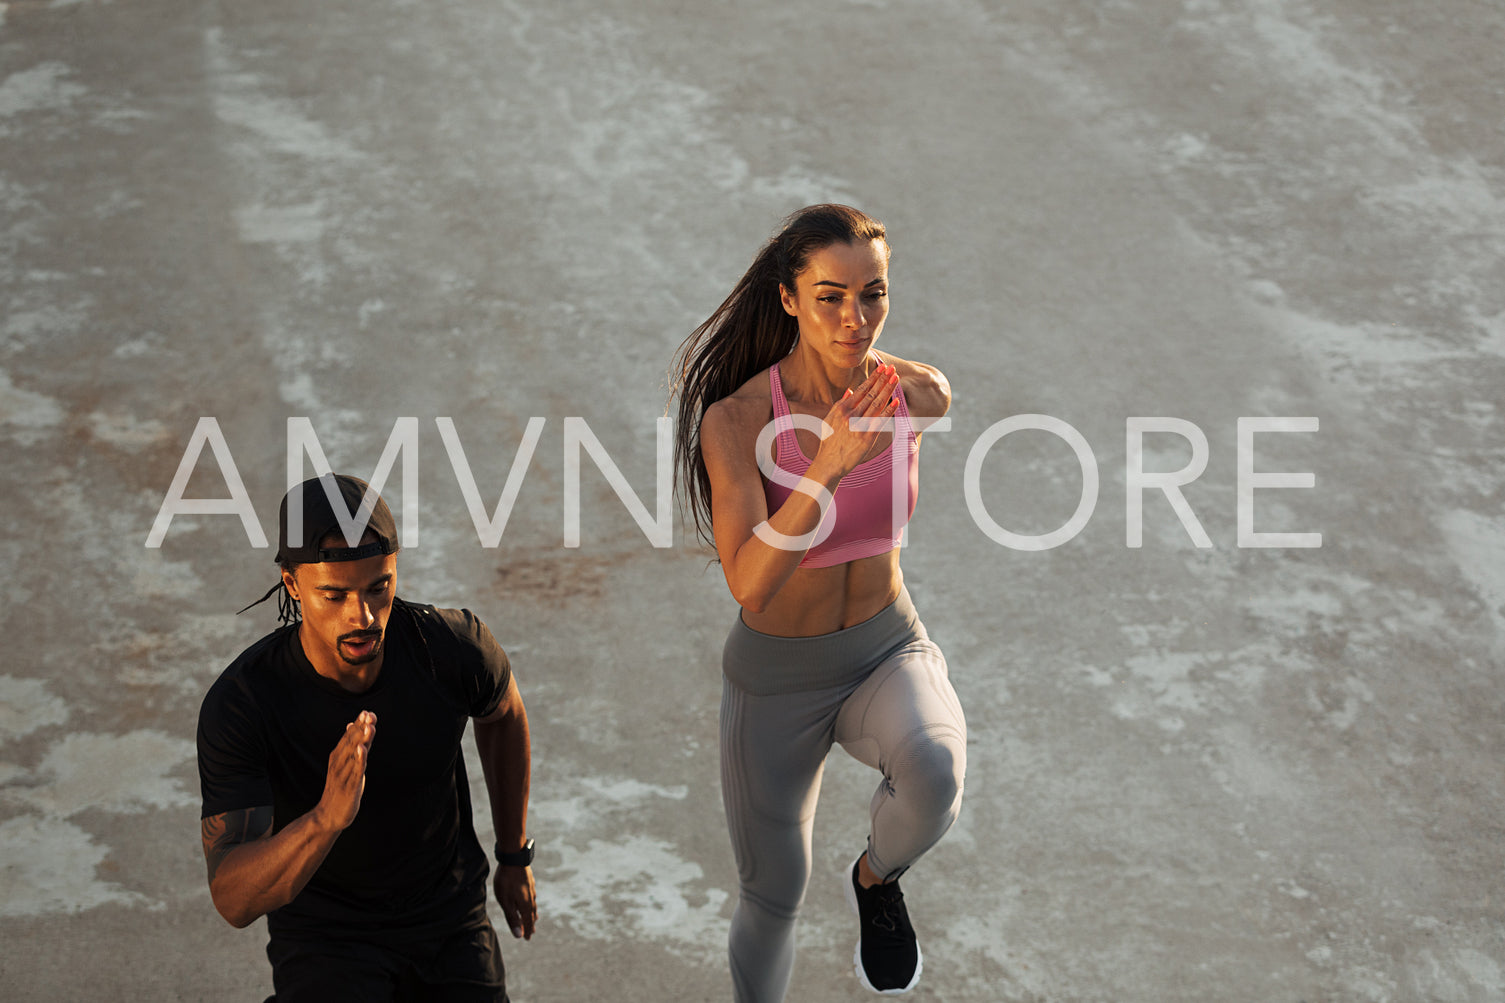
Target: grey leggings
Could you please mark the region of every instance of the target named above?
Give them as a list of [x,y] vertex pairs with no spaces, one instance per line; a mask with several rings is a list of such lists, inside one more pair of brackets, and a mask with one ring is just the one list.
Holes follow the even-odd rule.
[[856,626],[816,637],[784,638],[755,632],[737,619],[724,647],[721,722],[721,768],[724,804],[739,874],[740,896],[733,916],[729,941],[730,965],[737,1003],[776,1003],[784,998],[794,962],[794,925],[811,870],[813,821],[824,761],[833,741],[883,774],[872,800],[867,855],[871,869],[886,879],[898,876],[940,839],[958,815],[965,768],[965,722],[942,656],[921,625],[906,591],[878,615]]

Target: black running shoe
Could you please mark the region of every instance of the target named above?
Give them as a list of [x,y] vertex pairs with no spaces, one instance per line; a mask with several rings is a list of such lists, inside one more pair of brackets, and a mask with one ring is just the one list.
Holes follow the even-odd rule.
[[858,881],[859,857],[852,866],[846,893],[847,900],[859,917],[860,931],[854,961],[857,976],[866,988],[882,995],[898,995],[909,991],[918,983],[923,965],[922,955],[897,881],[862,889]]

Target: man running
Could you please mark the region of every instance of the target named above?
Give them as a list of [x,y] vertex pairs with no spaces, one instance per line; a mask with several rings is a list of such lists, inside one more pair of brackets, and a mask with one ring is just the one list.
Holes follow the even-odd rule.
[[215,681],[201,707],[196,741],[203,802],[201,830],[212,900],[224,918],[239,929],[266,915],[276,1003],[339,1000],[507,1001],[504,965],[485,907],[488,860],[475,835],[461,737],[472,720],[498,842],[494,894],[515,937],[531,938],[536,920],[532,840],[525,838],[531,754],[526,712],[504,651],[472,612],[413,604],[396,597],[396,528],[389,506],[359,478],[330,474],[298,484],[284,497],[279,517],[278,586],[284,624],[245,650]]

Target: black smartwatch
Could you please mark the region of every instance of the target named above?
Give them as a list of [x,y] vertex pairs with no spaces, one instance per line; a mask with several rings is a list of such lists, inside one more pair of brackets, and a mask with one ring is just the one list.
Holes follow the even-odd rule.
[[534,859],[535,845],[533,838],[527,838],[521,850],[506,852],[502,851],[502,845],[499,841],[495,847],[495,856],[499,865],[523,867],[530,866]]

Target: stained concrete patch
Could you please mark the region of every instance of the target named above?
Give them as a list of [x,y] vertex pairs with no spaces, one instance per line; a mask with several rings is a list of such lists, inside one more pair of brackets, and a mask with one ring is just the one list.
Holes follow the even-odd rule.
[[1421,998],[1447,1003],[1489,1003],[1500,998],[1505,986],[1498,963],[1477,950],[1467,948],[1440,952],[1429,949],[1421,950],[1409,966],[1414,990]]
[[277,207],[249,206],[236,210],[236,220],[242,239],[249,243],[293,243],[317,241],[324,233],[323,205],[320,201],[307,204]]
[[330,135],[324,124],[309,118],[291,101],[270,96],[262,92],[262,82],[255,74],[236,67],[222,29],[215,27],[206,30],[203,37],[206,62],[220,87],[214,96],[215,114],[226,123],[243,129],[277,152],[317,161],[359,161],[362,155],[347,143]]
[[1262,741],[1243,723],[1234,723],[1215,728],[1216,751],[1204,754],[1203,765],[1208,769],[1210,778],[1229,797],[1244,803],[1267,801],[1276,804],[1302,800],[1307,796],[1306,780],[1281,759],[1282,750]]
[[0,212],[19,215],[21,210],[36,207],[30,196],[32,192],[4,176],[0,176]]
[[198,796],[184,789],[181,781],[165,775],[196,755],[195,743],[152,730],[143,730],[122,735],[72,734],[55,743],[25,779],[14,780],[3,791],[4,797],[53,818],[67,818],[90,808],[120,813],[139,813],[162,808],[195,806]]
[[48,338],[77,333],[89,320],[88,311],[81,305],[71,304],[66,306],[48,305],[33,309],[16,309],[6,315],[0,328],[0,333],[15,347],[28,347]]
[[1454,962],[1473,982],[1475,986],[1497,997],[1505,993],[1505,978],[1502,974],[1501,965],[1484,953],[1471,949],[1460,949],[1454,953]]
[[[1469,311],[1471,324],[1482,334],[1479,349],[1497,357],[1505,357],[1505,310],[1485,317],[1477,308],[1471,306]],[[1471,405],[1475,408],[1487,408],[1491,414],[1495,413],[1495,406],[1488,402],[1475,402]]]
[[1182,24],[1187,31],[1205,33],[1210,43],[1246,65],[1251,72],[1278,74],[1278,79],[1304,89],[1310,100],[1304,103],[1303,112],[1317,111],[1345,139],[1353,133],[1398,159],[1408,156],[1419,144],[1419,136],[1404,114],[1389,107],[1384,78],[1366,67],[1354,64],[1335,53],[1323,24],[1300,21],[1285,0],[1262,0],[1230,7],[1219,4],[1194,4]]
[[70,710],[62,699],[50,692],[47,681],[6,675],[0,677],[0,742],[13,740],[45,727],[65,723]]
[[938,928],[957,976],[957,982],[976,992],[978,999],[1023,1000],[1047,999],[1052,987],[1046,963],[1015,944],[1014,924],[1020,922],[1016,907],[1019,888],[1009,888],[1003,897],[993,894],[987,902],[972,903],[980,915],[953,919]]
[[1205,709],[1199,685],[1191,679],[1192,673],[1203,666],[1213,656],[1191,652],[1165,652],[1157,654],[1134,656],[1126,660],[1127,668],[1146,690],[1156,705],[1167,710],[1200,712]]
[[1327,378],[1367,387],[1379,380],[1418,385],[1427,382],[1426,372],[1418,367],[1466,358],[1464,353],[1450,342],[1382,323],[1340,324],[1290,309],[1265,308],[1265,315],[1272,330],[1278,331],[1309,355]]
[[1439,521],[1448,543],[1450,553],[1495,624],[1498,642],[1505,643],[1505,531],[1498,517],[1487,517],[1468,510],[1457,510],[1445,514]]
[[685,951],[705,960],[724,947],[727,923],[720,915],[728,894],[705,879],[704,870],[671,841],[649,833],[664,825],[661,803],[684,802],[688,792],[684,787],[655,785],[628,777],[586,776],[570,784],[574,796],[552,796],[536,798],[530,812],[536,829],[558,833],[551,851],[558,851],[559,864],[548,858],[536,865],[540,908],[579,935],[594,940],[619,940],[625,936],[657,941],[674,951]]
[[43,394],[19,388],[14,385],[8,372],[0,368],[0,426],[4,426],[13,440],[29,445],[39,440],[39,433],[52,428],[61,422],[64,412],[62,406],[55,400]]
[[160,352],[164,347],[163,340],[160,335],[150,334],[141,337],[125,339],[118,342],[113,349],[111,353],[114,358],[122,360],[130,360],[148,356],[156,352]]
[[4,121],[32,112],[65,110],[78,98],[87,93],[87,88],[65,79],[74,73],[72,68],[62,62],[48,61],[9,75],[0,84],[0,138],[9,135],[13,124]]
[[659,941],[708,959],[723,951],[729,922],[719,915],[728,893],[716,887],[707,888],[702,867],[683,858],[674,844],[645,835],[627,835],[613,840],[591,839],[583,847],[561,846],[562,864],[548,868],[547,879],[539,885],[540,912],[546,910],[579,935],[595,940],[619,940],[625,937]]
[[101,443],[132,453],[138,453],[144,449],[164,443],[170,436],[165,425],[158,419],[142,419],[130,414],[112,414],[96,411],[90,413],[86,418],[92,437]]
[[182,616],[170,631],[153,631],[124,626],[96,645],[95,652],[101,660],[114,666],[114,678],[123,686],[142,688],[165,687],[198,705],[207,684],[237,650],[249,641],[244,620],[238,620],[233,613]]
[[135,565],[136,569],[131,579],[131,588],[134,595],[143,598],[166,598],[189,599],[201,594],[204,584],[195,572],[190,562],[172,561],[165,558],[160,549],[139,548],[130,552],[134,556],[127,562]]
[[131,906],[151,905],[150,899],[94,877],[96,869],[108,854],[107,848],[95,843],[90,835],[73,824],[53,818],[23,816],[0,823],[0,917],[36,916],[52,913],[76,913],[110,903]]
[[139,545],[145,538],[152,512],[161,501],[161,496],[140,496],[140,508],[119,504],[121,499],[110,482],[96,482],[70,475],[66,467],[55,466],[39,479],[41,485],[28,499],[28,503],[66,524],[89,527],[88,533],[79,535],[70,553],[73,560],[91,565],[96,574],[134,574],[150,557],[139,556],[146,549]]

